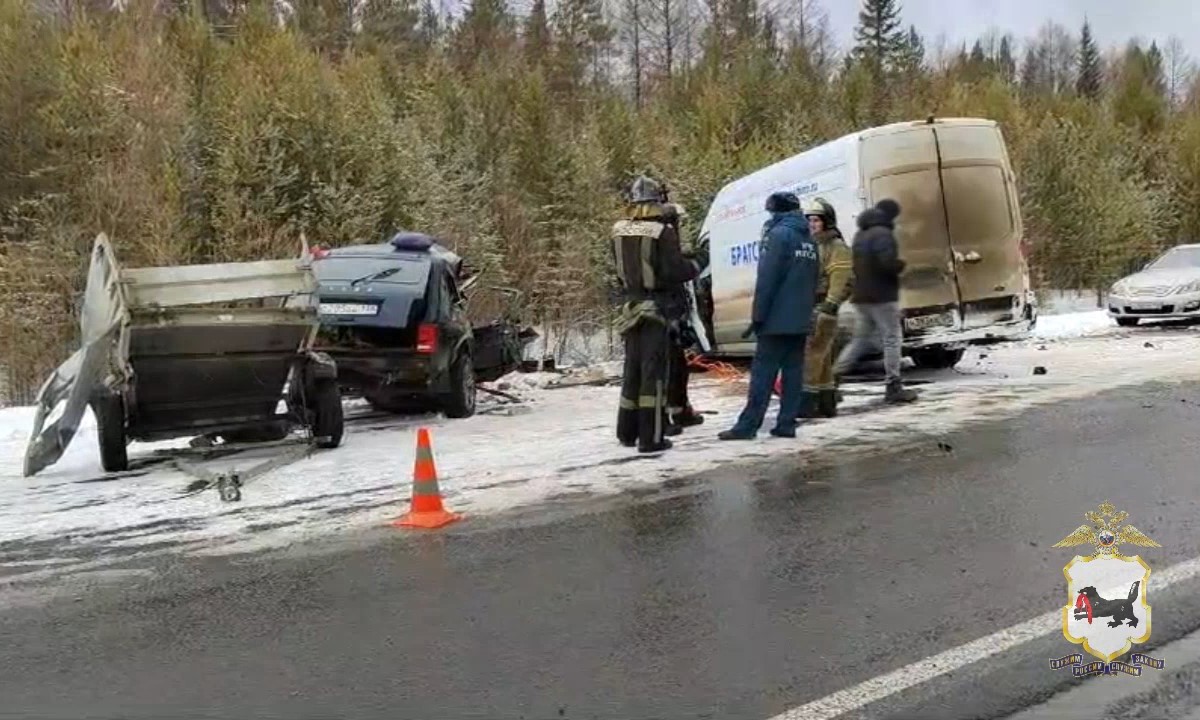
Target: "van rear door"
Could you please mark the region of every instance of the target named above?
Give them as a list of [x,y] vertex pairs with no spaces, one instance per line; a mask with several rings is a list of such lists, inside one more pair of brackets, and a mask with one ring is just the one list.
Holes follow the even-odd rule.
[[938,139],[931,125],[915,124],[910,128],[865,136],[860,147],[864,183],[871,205],[885,198],[894,199],[902,207],[896,230],[901,256],[907,263],[901,286],[901,306],[904,310],[905,336],[917,336],[930,332],[945,332],[959,329],[959,293],[954,274],[954,261],[943,198],[939,164]]
[[999,128],[990,124],[938,124],[933,131],[937,140],[941,166],[941,183],[945,198],[946,214],[965,330],[1014,320],[1024,294],[1024,266],[1020,252],[1021,224],[1015,183]]

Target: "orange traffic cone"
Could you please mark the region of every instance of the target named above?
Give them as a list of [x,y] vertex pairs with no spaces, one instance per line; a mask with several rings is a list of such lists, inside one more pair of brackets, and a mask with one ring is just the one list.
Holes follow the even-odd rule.
[[461,515],[449,512],[443,507],[428,429],[420,427],[418,434],[416,457],[414,469],[413,488],[410,511],[391,524],[398,527],[437,528],[461,519]]

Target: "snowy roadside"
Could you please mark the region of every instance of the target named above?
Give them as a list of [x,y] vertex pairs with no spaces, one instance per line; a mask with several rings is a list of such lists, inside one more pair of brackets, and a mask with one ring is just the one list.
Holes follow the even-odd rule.
[[[31,408],[0,410],[0,579],[104,557],[106,553],[169,548],[215,554],[282,546],[320,535],[385,524],[406,509],[417,426],[430,427],[443,493],[450,508],[476,517],[547,502],[571,502],[656,485],[666,479],[752,459],[775,458],[798,465],[830,442],[851,441],[861,447],[885,447],[917,434],[941,434],[971,422],[1011,416],[1033,405],[1081,397],[1122,385],[1200,379],[1200,333],[1191,328],[1151,328],[1128,331],[1097,323],[1093,312],[1040,321],[1039,337],[1023,342],[970,351],[954,371],[912,372],[911,378],[927,380],[917,404],[854,414],[854,409],[877,401],[881,390],[877,383],[846,386],[845,416],[804,426],[797,441],[783,441],[765,435],[751,443],[720,443],[715,434],[731,424],[742,403],[745,385],[694,378],[693,400],[707,415],[706,423],[676,439],[676,448],[661,456],[641,457],[615,443],[612,427],[618,395],[615,386],[546,389],[538,376],[518,376],[511,390],[528,400],[512,414],[484,414],[456,422],[437,418],[372,418],[351,423],[341,449],[323,452],[254,480],[239,503],[222,503],[213,491],[179,497],[190,479],[172,469],[157,466],[140,475],[106,479],[99,466],[94,421],[89,416],[62,460],[33,479],[19,477],[32,416]],[[130,457],[144,457],[158,446],[134,445]],[[1034,375],[1034,366],[1045,366],[1047,373]],[[256,460],[238,460],[242,468]]]

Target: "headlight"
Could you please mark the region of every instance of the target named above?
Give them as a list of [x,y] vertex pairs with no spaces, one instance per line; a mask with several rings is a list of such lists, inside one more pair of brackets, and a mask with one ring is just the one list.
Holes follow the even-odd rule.
[[1182,294],[1187,293],[1200,292],[1200,279],[1180,286],[1175,290],[1175,294]]
[[1121,296],[1126,295],[1128,291],[1128,286],[1125,281],[1121,280],[1114,284],[1110,289],[1109,294]]

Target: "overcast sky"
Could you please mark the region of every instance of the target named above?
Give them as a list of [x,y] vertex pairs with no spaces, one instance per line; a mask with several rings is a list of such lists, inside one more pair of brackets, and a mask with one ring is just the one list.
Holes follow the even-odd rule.
[[[1036,34],[1037,29],[1048,20],[1057,21],[1076,33],[1086,15],[1099,42],[1106,47],[1118,43],[1123,44],[1135,34],[1148,41],[1157,39],[1161,45],[1172,34],[1177,35],[1193,58],[1200,57],[1200,0],[900,0],[904,25],[915,24],[931,45],[938,34],[944,32],[953,45],[965,39],[971,42],[994,27],[1011,32],[1020,39]],[[840,45],[845,46],[851,42],[853,30],[861,4],[860,0],[823,0]]]

